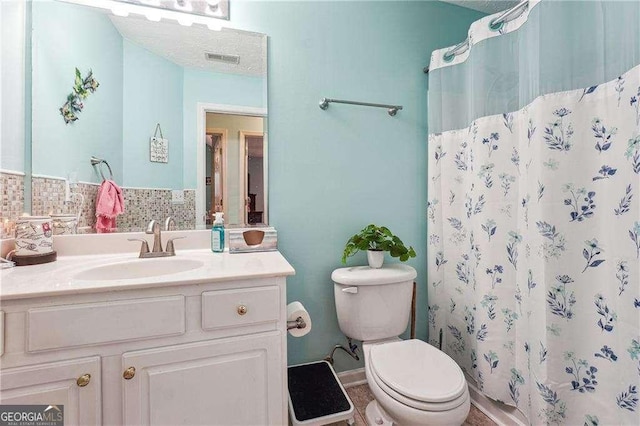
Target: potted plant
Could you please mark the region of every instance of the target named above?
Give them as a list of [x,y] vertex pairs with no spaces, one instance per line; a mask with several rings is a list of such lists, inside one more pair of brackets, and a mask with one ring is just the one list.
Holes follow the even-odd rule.
[[346,264],[347,258],[352,256],[361,250],[367,250],[367,256],[370,268],[381,268],[384,258],[384,252],[389,252],[392,257],[399,258],[400,261],[404,262],[417,255],[412,247],[407,248],[399,237],[395,236],[387,227],[370,224],[358,233],[354,235],[347,241],[342,258],[342,263]]

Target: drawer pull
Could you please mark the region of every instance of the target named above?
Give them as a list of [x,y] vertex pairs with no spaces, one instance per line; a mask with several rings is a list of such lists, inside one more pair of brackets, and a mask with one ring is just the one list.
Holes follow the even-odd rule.
[[242,316],[243,315],[245,315],[247,313],[248,309],[245,305],[239,305],[237,308],[237,313]]
[[127,380],[128,380],[132,379],[135,375],[136,370],[133,366],[126,369],[123,374],[123,378]]
[[90,374],[84,374],[78,378],[76,382],[79,387],[83,387],[87,386],[90,382],[91,376]]

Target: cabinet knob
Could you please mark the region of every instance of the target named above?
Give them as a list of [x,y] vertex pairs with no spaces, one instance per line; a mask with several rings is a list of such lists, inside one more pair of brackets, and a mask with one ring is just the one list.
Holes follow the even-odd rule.
[[237,313],[242,316],[243,315],[245,315],[247,313],[248,309],[245,305],[239,305],[237,308]]
[[124,379],[128,380],[132,379],[135,375],[136,370],[135,367],[131,366],[124,371],[123,376]]
[[84,374],[78,378],[76,382],[79,387],[83,387],[87,386],[90,382],[91,376],[90,374]]

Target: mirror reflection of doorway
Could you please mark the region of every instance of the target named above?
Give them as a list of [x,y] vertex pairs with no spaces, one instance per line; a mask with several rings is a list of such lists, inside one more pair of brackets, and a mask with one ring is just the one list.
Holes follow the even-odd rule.
[[264,224],[265,187],[264,182],[264,137],[262,133],[254,132],[240,132],[240,139],[244,144],[244,168],[246,172],[245,215],[244,222],[251,225]]
[[206,144],[205,193],[206,225],[211,226],[215,212],[223,212],[226,225],[258,225],[267,223],[266,178],[266,136],[264,128],[264,117],[206,112],[205,140]]
[[220,128],[207,129],[205,141],[206,141],[206,208],[208,213],[206,219],[206,225],[212,225],[213,212],[222,212],[226,213],[225,209],[227,204],[224,181],[226,173],[226,160],[227,130]]

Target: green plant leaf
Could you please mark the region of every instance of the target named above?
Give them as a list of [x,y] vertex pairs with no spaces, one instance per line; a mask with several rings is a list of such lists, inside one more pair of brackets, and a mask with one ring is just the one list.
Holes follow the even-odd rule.
[[346,264],[347,258],[355,255],[358,251],[371,250],[380,250],[389,252],[392,257],[399,258],[400,261],[404,262],[413,257],[417,257],[413,247],[407,248],[404,244],[401,239],[392,233],[389,228],[382,226],[377,226],[374,224],[369,224],[358,233],[352,236],[346,243],[342,258],[342,263]]

